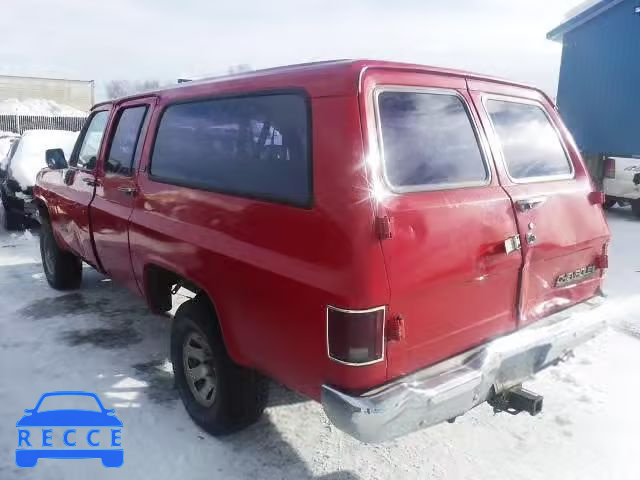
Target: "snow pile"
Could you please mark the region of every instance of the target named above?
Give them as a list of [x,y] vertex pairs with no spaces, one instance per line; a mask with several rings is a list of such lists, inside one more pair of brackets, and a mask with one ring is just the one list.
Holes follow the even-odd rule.
[[14,98],[4,100],[0,100],[0,115],[21,115],[44,116],[55,116],[78,117],[83,117],[87,115],[87,112],[74,108],[74,107],[58,103],[53,100],[34,98],[19,100]]
[[78,132],[72,132],[57,130],[28,130],[23,133],[19,144],[11,161],[11,175],[19,184],[23,190],[35,184],[37,173],[46,166],[45,153],[47,149],[62,148],[67,159],[70,157]]
[[22,240],[29,241],[34,239],[34,237],[30,230],[28,229],[26,229],[21,237]]

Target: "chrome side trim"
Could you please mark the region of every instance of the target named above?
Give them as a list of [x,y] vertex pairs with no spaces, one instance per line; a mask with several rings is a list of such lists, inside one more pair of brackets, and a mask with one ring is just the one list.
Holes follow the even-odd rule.
[[[382,306],[359,310],[349,309],[345,309],[329,305],[327,305],[325,315],[326,325],[326,346],[327,356],[333,361],[343,365],[359,367],[371,365],[384,361],[385,357],[386,340],[385,336],[386,322],[386,306]],[[331,356],[329,344],[329,334],[328,315],[330,309],[336,311],[346,313],[368,313],[381,310],[383,311],[383,327],[381,357],[378,359],[363,363],[356,363],[344,361]]]
[[520,384],[538,372],[564,358],[571,350],[602,332],[606,326],[603,297],[595,297],[587,301],[569,308],[507,335],[498,338],[476,348],[388,384],[373,389],[360,395],[349,394],[329,385],[323,385],[321,394],[324,411],[335,426],[362,441],[374,443],[391,439],[459,416],[485,401],[492,396]]

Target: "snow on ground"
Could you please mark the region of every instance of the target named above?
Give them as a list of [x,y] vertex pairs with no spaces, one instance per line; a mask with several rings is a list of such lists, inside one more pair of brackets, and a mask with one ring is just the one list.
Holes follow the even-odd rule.
[[14,98],[0,100],[0,115],[21,115],[44,116],[56,116],[83,117],[87,116],[87,112],[75,108],[71,106],[58,103],[52,100],[37,98],[30,98],[21,100]]
[[[101,479],[105,478],[166,479],[389,479],[522,479],[533,480],[638,479],[639,465],[640,413],[637,406],[640,393],[640,301],[640,223],[628,209],[614,208],[608,215],[614,238],[610,252],[610,274],[607,282],[612,308],[610,331],[576,351],[575,358],[541,374],[527,387],[545,396],[545,407],[539,416],[495,414],[484,404],[451,424],[443,424],[378,446],[363,445],[330,425],[320,406],[274,384],[269,408],[259,423],[242,432],[219,440],[205,434],[190,421],[175,392],[167,358],[170,318],[150,314],[140,299],[87,268],[81,290],[63,293],[50,289],[43,278],[36,235],[0,233],[0,453],[0,479]],[[124,466],[120,469],[105,469],[98,460],[41,460],[34,469],[18,469],[13,462],[17,439],[15,424],[26,408],[32,408],[42,392],[67,389],[95,391],[123,422]]]

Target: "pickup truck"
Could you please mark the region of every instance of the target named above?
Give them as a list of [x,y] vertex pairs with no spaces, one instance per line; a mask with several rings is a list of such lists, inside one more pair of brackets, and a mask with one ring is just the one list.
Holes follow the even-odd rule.
[[640,158],[632,157],[628,157],[606,156],[604,163],[604,172],[603,187],[606,198],[604,205],[607,209],[612,207],[617,204],[624,206],[630,205],[634,214],[640,218]]
[[34,190],[42,222],[40,241],[44,273],[51,286],[60,290],[80,287],[83,261],[142,296],[154,312],[172,311],[172,293],[182,286],[195,294],[174,313],[170,346],[176,385],[187,411],[196,423],[215,436],[235,431],[256,421],[267,404],[267,376],[319,402],[336,427],[365,442],[382,441],[457,417],[486,401],[497,411],[540,413],[543,396],[524,389],[521,384],[539,371],[559,361],[606,326],[600,309],[610,235],[602,209],[603,195],[595,190],[576,146],[547,95],[535,88],[471,73],[417,65],[361,60],[305,64],[200,81],[98,104],[93,109],[68,160],[60,149],[50,149]]

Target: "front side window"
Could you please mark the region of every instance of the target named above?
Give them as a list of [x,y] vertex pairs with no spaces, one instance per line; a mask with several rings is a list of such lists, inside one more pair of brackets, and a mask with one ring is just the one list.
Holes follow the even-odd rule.
[[293,94],[267,95],[197,101],[172,105],[165,110],[158,128],[151,163],[150,173],[154,179],[199,188],[305,206],[310,202],[311,188],[310,146],[308,141],[309,131],[306,101],[302,96]]
[[483,184],[489,176],[470,119],[463,101],[457,95],[426,92],[388,90],[381,92],[378,96],[379,122],[386,177],[392,188],[400,190],[425,190],[443,188],[452,185],[464,185]]
[[82,169],[91,170],[95,168],[99,151],[109,115],[109,111],[99,111],[92,116],[89,124],[85,132],[77,157],[71,161],[71,165]]
[[571,166],[556,131],[541,106],[527,103],[490,99],[486,101],[486,106],[500,144],[508,173],[514,179],[536,178],[562,176],[571,174]]
[[111,143],[105,164],[105,172],[112,174],[126,176],[132,176],[135,158],[138,146],[138,141],[147,109],[146,106],[136,106],[138,107],[126,108],[121,112],[113,139]]

